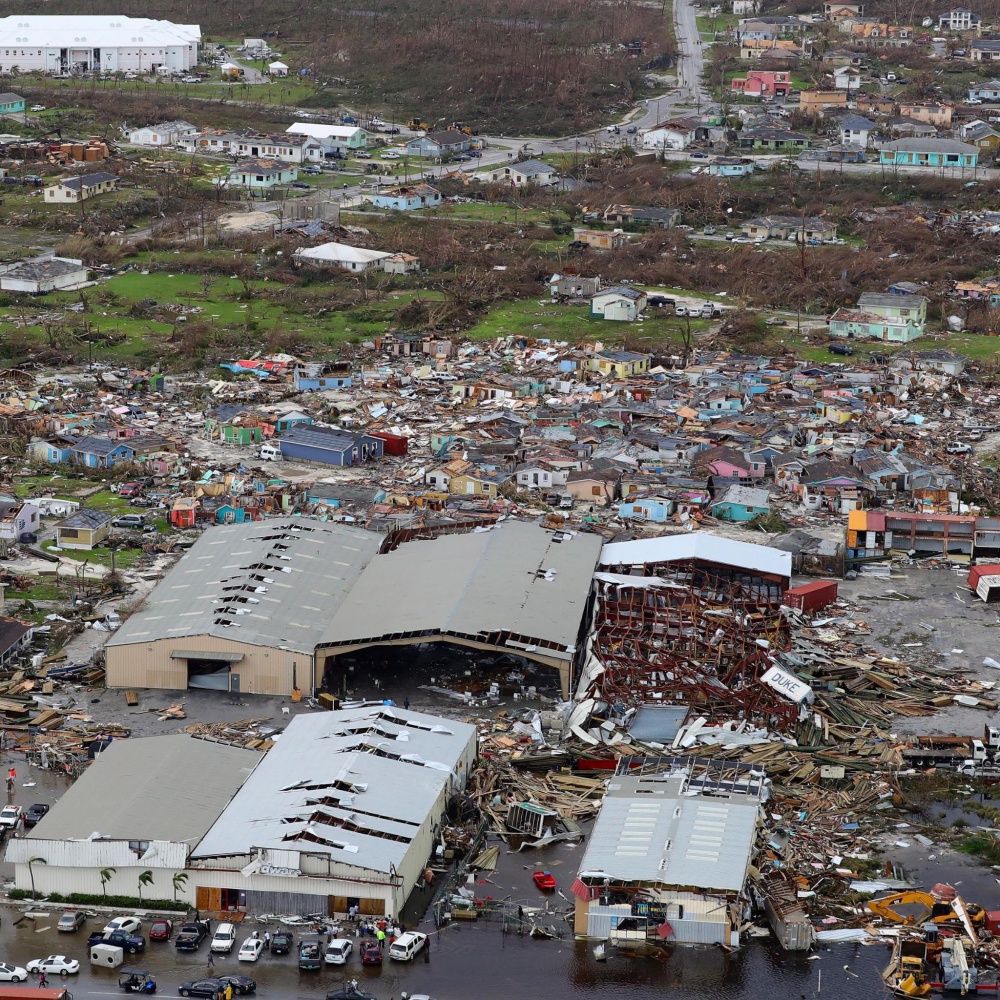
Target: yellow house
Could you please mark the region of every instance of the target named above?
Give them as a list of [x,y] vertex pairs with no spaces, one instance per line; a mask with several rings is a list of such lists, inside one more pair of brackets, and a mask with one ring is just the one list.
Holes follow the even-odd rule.
[[66,549],[78,549],[91,550],[110,535],[112,518],[110,514],[87,508],[81,508],[56,526],[56,543],[58,547]]
[[624,377],[642,374],[648,371],[650,360],[649,355],[620,350],[621,351],[601,351],[594,357],[594,368],[603,374]]
[[491,473],[480,469],[474,469],[451,478],[449,482],[449,492],[453,495],[462,495],[495,498],[498,494],[498,488],[510,478],[510,473],[496,472]]

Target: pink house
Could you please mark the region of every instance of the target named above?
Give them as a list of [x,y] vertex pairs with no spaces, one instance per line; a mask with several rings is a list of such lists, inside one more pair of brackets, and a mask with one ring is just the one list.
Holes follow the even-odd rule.
[[785,97],[791,88],[790,75],[787,71],[768,71],[750,70],[744,78],[734,78],[731,82],[732,91],[754,97]]
[[766,460],[762,458],[748,458],[734,447],[716,446],[698,453],[693,464],[694,469],[706,471],[713,476],[734,479],[749,479],[762,478],[766,472]]

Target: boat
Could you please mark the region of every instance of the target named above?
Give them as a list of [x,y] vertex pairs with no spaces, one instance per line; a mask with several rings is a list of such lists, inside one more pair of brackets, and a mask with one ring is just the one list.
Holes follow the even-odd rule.
[[535,871],[532,876],[533,880],[538,888],[543,891],[554,891],[557,885],[555,877],[549,871]]

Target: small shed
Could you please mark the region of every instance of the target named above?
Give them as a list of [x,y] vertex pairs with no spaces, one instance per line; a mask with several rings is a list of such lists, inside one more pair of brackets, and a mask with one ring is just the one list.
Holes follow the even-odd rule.
[[288,65],[280,61],[275,61],[268,64],[268,71],[271,76],[281,77],[285,77],[288,75],[289,69]]

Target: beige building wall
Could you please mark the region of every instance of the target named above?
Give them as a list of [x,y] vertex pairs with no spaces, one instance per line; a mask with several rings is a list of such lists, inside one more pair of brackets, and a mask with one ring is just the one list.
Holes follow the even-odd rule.
[[239,692],[251,694],[290,695],[295,682],[304,694],[313,694],[313,657],[309,654],[266,646],[256,646],[207,635],[106,646],[107,686],[171,689],[187,689],[187,660],[172,658],[171,653],[180,650],[243,654],[243,658],[232,665],[231,674],[239,675]]

